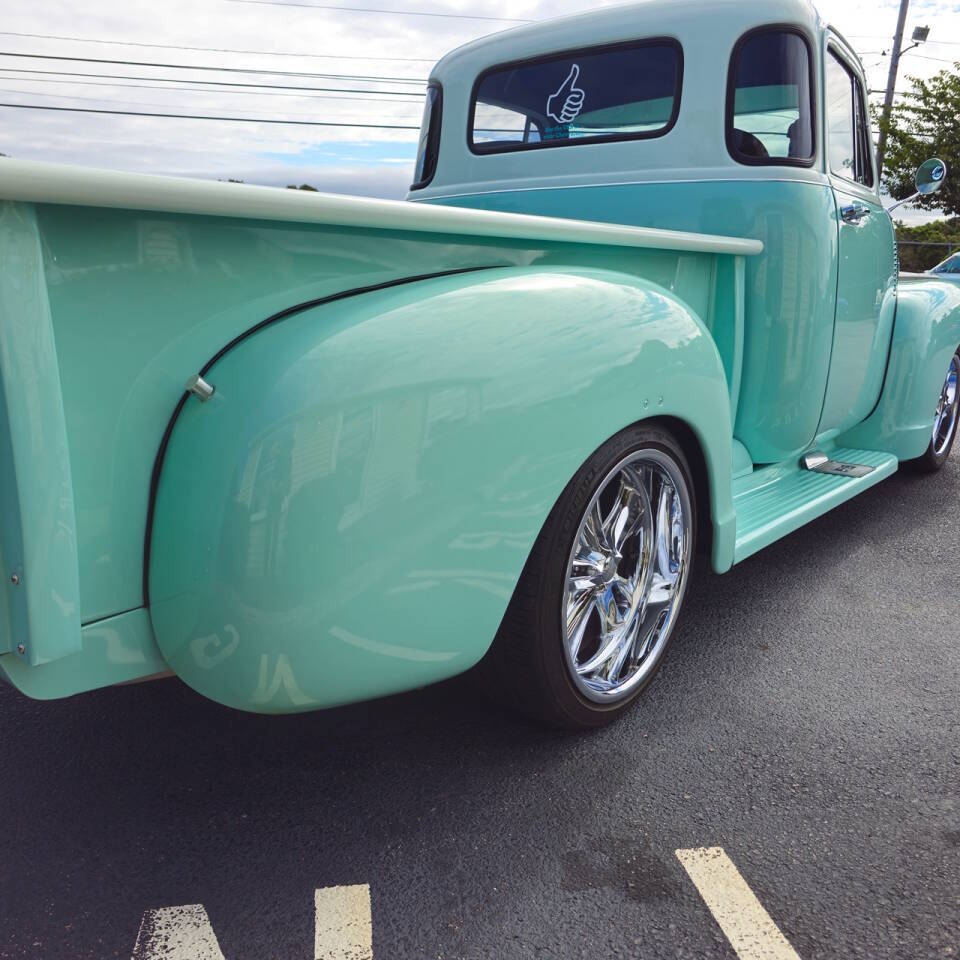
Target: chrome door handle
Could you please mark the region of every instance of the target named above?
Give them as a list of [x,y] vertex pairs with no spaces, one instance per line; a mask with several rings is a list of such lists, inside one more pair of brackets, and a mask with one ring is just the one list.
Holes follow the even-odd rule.
[[858,202],[845,205],[841,208],[841,217],[844,222],[849,223],[857,223],[870,214],[870,208],[865,204]]

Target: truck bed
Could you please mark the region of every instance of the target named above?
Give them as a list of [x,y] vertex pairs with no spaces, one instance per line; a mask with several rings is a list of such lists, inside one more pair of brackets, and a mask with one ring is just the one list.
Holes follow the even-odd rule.
[[595,223],[95,170],[0,159],[0,368],[4,400],[0,490],[5,506],[0,552],[4,570],[22,570],[20,582],[0,609],[0,652],[36,666],[82,651],[89,636],[115,647],[98,653],[112,681],[150,673],[157,663],[127,644],[119,617],[135,617],[137,635],[150,631],[144,614],[143,553],[152,472],[159,445],[188,378],[233,339],[282,311],[344,292],[486,267],[587,266],[642,276],[687,299],[707,325],[725,326],[727,376],[736,380],[736,321],[720,318],[733,304],[735,262],[762,249],[758,241]]

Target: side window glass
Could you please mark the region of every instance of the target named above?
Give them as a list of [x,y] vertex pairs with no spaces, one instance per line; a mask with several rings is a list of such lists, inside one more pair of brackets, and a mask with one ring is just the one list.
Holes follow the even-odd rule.
[[826,108],[829,143],[828,148],[829,167],[831,172],[851,180],[855,178],[853,93],[852,78],[846,68],[831,51],[827,57],[826,68]]
[[826,62],[826,109],[828,136],[828,157],[829,169],[834,174],[869,187],[873,185],[873,174],[868,120],[862,86],[860,82],[841,59],[830,50]]
[[870,134],[869,120],[863,88],[859,78],[854,78],[854,84],[856,96],[855,105],[856,113],[857,155],[857,163],[858,181],[869,187],[873,186],[872,144]]
[[727,142],[730,153],[739,162],[749,164],[786,164],[809,165],[814,158],[814,128],[811,92],[811,60],[807,41],[798,33],[778,27],[749,33],[737,44],[731,63],[727,100]]
[[438,155],[442,106],[442,95],[440,87],[432,83],[427,89],[414,173],[414,181],[410,189],[422,188],[427,185],[432,179],[436,170]]

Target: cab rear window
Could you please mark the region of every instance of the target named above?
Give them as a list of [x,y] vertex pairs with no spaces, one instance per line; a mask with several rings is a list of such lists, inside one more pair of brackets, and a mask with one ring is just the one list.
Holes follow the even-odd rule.
[[649,138],[664,135],[674,125],[679,110],[683,63],[681,47],[675,40],[657,39],[570,51],[543,58],[499,66],[483,73],[475,84],[471,107],[468,142],[474,153],[492,153],[568,145],[577,143]]
[[811,58],[809,45],[802,33],[792,27],[764,27],[748,32],[738,43],[731,58],[728,84],[726,118],[726,139],[729,152],[736,161],[750,165],[789,165],[808,166],[813,163],[815,147]]

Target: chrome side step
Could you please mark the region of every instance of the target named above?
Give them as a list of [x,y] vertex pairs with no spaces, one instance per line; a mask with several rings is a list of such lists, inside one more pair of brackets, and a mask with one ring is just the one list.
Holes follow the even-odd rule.
[[873,472],[877,468],[865,464],[851,463],[831,459],[821,452],[815,450],[804,454],[801,458],[801,466],[806,470],[819,473],[856,478],[862,478]]

